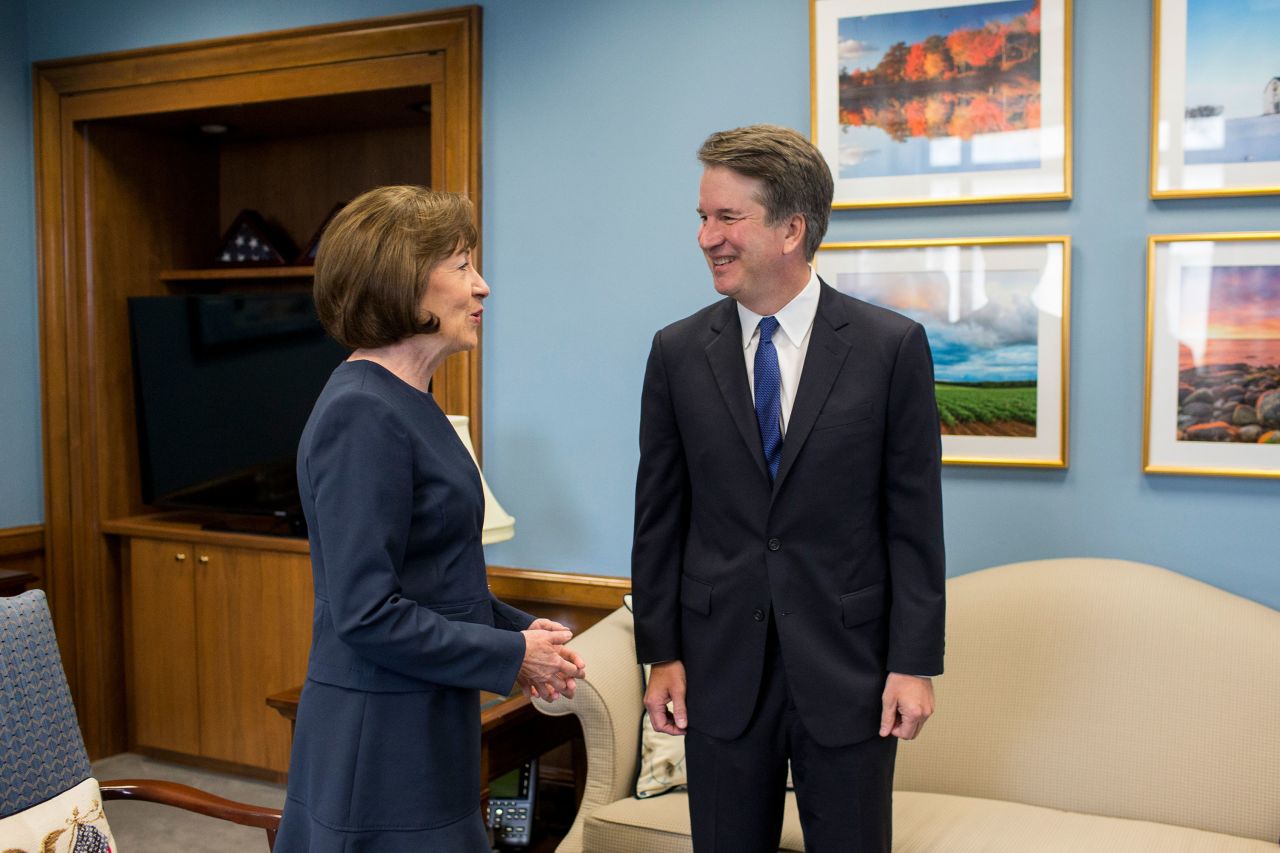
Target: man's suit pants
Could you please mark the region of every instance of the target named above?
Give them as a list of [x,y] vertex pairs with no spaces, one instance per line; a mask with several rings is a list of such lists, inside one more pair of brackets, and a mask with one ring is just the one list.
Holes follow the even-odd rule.
[[827,747],[813,741],[796,711],[787,682],[775,628],[770,617],[764,676],[754,713],[746,731],[735,740],[720,740],[690,730],[686,745],[693,844],[696,853],[776,853],[781,835],[788,759],[791,764],[806,851],[813,853],[891,853],[892,789],[897,739],[876,737],[849,746]]

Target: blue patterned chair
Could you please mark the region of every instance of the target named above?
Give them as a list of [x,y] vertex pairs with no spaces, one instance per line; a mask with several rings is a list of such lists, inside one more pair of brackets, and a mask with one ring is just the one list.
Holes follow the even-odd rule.
[[100,805],[103,800],[130,799],[160,803],[265,830],[269,847],[273,846],[281,811],[236,803],[181,784],[149,780],[124,780],[99,784],[90,776],[90,766],[62,665],[44,592],[36,590],[12,597],[0,597],[0,851],[27,853],[110,853],[116,849]]

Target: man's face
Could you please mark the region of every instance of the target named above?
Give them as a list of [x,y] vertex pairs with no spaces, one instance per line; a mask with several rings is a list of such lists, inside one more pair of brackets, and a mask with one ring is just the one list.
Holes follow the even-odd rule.
[[782,272],[795,241],[787,238],[795,225],[784,220],[773,226],[766,224],[766,209],[759,200],[764,185],[761,180],[742,175],[727,167],[710,166],[705,169],[700,185],[698,212],[701,222],[698,239],[712,273],[715,288],[720,294],[731,297],[749,307],[786,285]]

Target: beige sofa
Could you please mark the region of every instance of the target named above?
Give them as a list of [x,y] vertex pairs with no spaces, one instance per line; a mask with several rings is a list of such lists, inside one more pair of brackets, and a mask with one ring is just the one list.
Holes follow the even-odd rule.
[[[895,799],[895,851],[1039,853],[1043,851],[1198,853],[1280,851],[1280,612],[1154,566],[1116,560],[1079,558],[1018,563],[950,579],[946,674],[935,680],[937,712],[918,741],[900,744]],[[643,801],[632,797],[641,709],[641,674],[634,662],[630,613],[620,609],[572,642],[589,664],[574,700],[537,705],[542,713],[578,715],[587,743],[588,775],[582,809],[558,853],[654,853],[690,851],[686,794],[676,792]],[[804,845],[790,793],[781,850],[801,851]]]

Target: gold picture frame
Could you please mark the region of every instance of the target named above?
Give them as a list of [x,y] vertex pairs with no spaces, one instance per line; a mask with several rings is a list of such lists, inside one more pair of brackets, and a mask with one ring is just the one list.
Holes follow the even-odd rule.
[[1144,407],[1143,469],[1145,473],[1280,478],[1280,232],[1191,233],[1148,237],[1146,384]]
[[1069,200],[1072,194],[1072,0],[1013,0],[1003,3],[938,2],[934,0],[810,0],[811,137],[830,165],[835,181],[835,208],[853,208]]
[[902,240],[832,243],[820,247],[813,264],[825,282],[842,292],[906,315],[923,324],[933,349],[944,464],[964,465],[1065,468],[1068,462],[1068,418],[1070,314],[1070,237],[1050,236]]
[[1280,68],[1274,63],[1275,10],[1259,7],[1226,10],[1212,0],[1154,0],[1153,11],[1149,192],[1154,199],[1280,194]]

